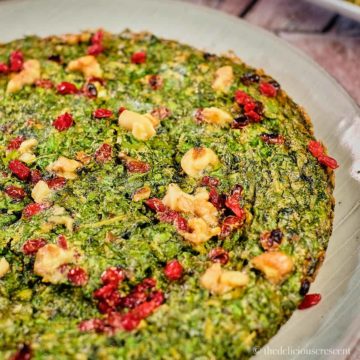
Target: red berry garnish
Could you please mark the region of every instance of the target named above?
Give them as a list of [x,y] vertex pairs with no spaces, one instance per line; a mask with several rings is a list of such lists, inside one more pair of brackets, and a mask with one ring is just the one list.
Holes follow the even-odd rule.
[[12,160],[11,162],[10,160],[8,167],[11,172],[17,177],[21,180],[27,180],[29,177],[31,172],[29,168],[25,164],[18,160]]
[[16,353],[11,356],[9,360],[31,360],[32,356],[32,351],[31,347],[27,344],[21,344],[19,347],[19,348]]
[[105,299],[109,297],[116,289],[117,291],[117,284],[115,283],[109,283],[107,284],[96,290],[95,290],[93,294],[94,298],[99,299]]
[[88,47],[87,52],[88,56],[89,55],[97,56],[98,55],[104,51],[104,49],[103,45],[99,43],[96,43]]
[[150,171],[151,168],[150,165],[144,162],[136,160],[127,161],[125,165],[128,171],[134,173],[145,173],[149,171]]
[[148,82],[151,88],[151,89],[156,90],[160,89],[163,85],[163,81],[160,75],[151,75],[149,78]]
[[35,86],[40,87],[44,89],[52,89],[54,86],[53,82],[51,80],[47,79],[40,79],[35,82]]
[[124,107],[120,107],[118,111],[118,115],[119,115],[124,111],[127,109]]
[[308,149],[310,152],[321,164],[326,166],[332,169],[336,169],[339,166],[337,162],[334,158],[327,156],[324,152],[324,148],[321,143],[313,140],[311,140],[308,145]]
[[206,186],[215,186],[215,187],[219,185],[220,181],[216,178],[208,176],[204,176],[201,180],[201,185]]
[[252,97],[245,92],[241,90],[237,90],[235,93],[235,101],[240,105],[244,105],[250,102],[254,102],[253,101]]
[[221,230],[220,237],[223,238],[227,237],[228,236],[235,230],[241,227],[244,223],[245,218],[244,217],[242,218],[235,216],[227,216],[223,221],[221,226]]
[[243,209],[240,205],[241,196],[242,192],[242,187],[239,185],[237,185],[230,196],[227,197],[225,201],[225,206],[232,210],[237,217],[241,218],[245,217],[245,213]]
[[95,156],[95,160],[99,163],[104,163],[110,161],[112,157],[112,147],[108,144],[104,143],[97,149],[94,156]]
[[313,156],[317,158],[322,155],[324,154],[324,149],[321,143],[317,141],[313,140],[311,140],[308,144],[308,149]]
[[86,271],[83,268],[79,267],[75,267],[71,269],[70,269],[67,275],[68,280],[76,286],[84,286],[88,281],[88,275]]
[[113,112],[111,110],[103,108],[99,108],[101,109],[94,110],[92,114],[94,118],[100,119],[105,118],[109,118],[113,116]]
[[146,199],[145,203],[150,209],[156,212],[162,212],[166,210],[166,207],[160,199],[155,198],[151,198],[147,200]]
[[43,247],[47,244],[47,241],[41,238],[37,238],[39,239],[32,239],[28,240],[23,244],[22,249],[23,253],[26,255],[32,255],[36,254],[39,249]]
[[61,235],[58,236],[57,242],[58,246],[65,250],[68,249],[67,241],[65,236],[61,234]]
[[209,252],[208,256],[211,261],[215,263],[217,262],[223,265],[225,265],[229,260],[229,255],[227,251],[224,249],[219,247],[213,249]]
[[168,262],[165,267],[164,269],[164,273],[167,278],[172,281],[174,281],[178,280],[182,277],[183,273],[183,267],[179,261],[177,260],[173,260],[169,262]]
[[57,177],[50,179],[46,180],[46,182],[49,188],[55,190],[56,190],[60,189],[64,187],[67,181],[64,177]]
[[101,282],[102,280],[103,284],[107,284],[111,283],[117,286],[121,282],[125,279],[125,275],[124,271],[120,268],[114,267],[110,267],[103,272],[101,276]]
[[24,216],[22,217],[29,218],[33,216],[34,216],[46,208],[45,204],[31,203],[24,207],[22,214]]
[[306,309],[311,307],[314,306],[320,302],[321,298],[321,294],[314,293],[316,294],[306,294],[303,300],[297,308],[301,310]]
[[73,84],[69,82],[60,82],[56,87],[58,93],[62,95],[75,94],[79,93],[77,87]]
[[73,116],[67,112],[59,116],[54,120],[52,124],[58,131],[62,131],[66,130],[72,126],[74,125],[74,123]]
[[224,195],[218,193],[217,188],[216,190],[215,186],[210,186],[209,197],[209,201],[215,206],[217,210],[221,210],[225,205],[225,199],[226,199]]
[[146,62],[147,56],[146,52],[142,51],[138,52],[135,52],[131,57],[131,62],[135,64],[141,64]]
[[10,70],[7,64],[3,63],[0,63],[0,74],[7,74],[9,71]]
[[334,170],[335,169],[339,167],[339,166],[336,160],[333,158],[326,155],[320,155],[318,158],[318,160],[321,164],[326,166]]
[[135,329],[139,324],[141,320],[141,319],[138,318],[131,313],[126,313],[128,314],[123,315],[121,320],[121,324],[124,330],[129,331],[131,331]]
[[259,86],[259,89],[262,94],[268,97],[275,97],[277,94],[277,88],[276,88],[271,84],[266,82],[262,82]]
[[30,177],[30,182],[33,184],[35,184],[42,179],[42,176],[40,171],[35,169],[36,170],[31,170]]
[[160,120],[163,120],[168,117],[171,113],[170,109],[164,106],[160,106],[156,108],[155,108],[151,111],[151,115]]
[[105,325],[103,320],[94,318],[94,319],[85,320],[79,323],[78,325],[78,329],[83,332],[87,331],[91,331],[102,332],[104,329]]
[[25,137],[23,136],[18,136],[10,140],[7,146],[7,149],[10,150],[14,150],[19,149],[19,148],[21,144],[25,139]]
[[26,195],[26,193],[23,188],[11,185],[5,188],[4,192],[13,199],[16,200],[22,200]]
[[103,42],[104,32],[104,31],[100,29],[96,32],[95,32],[91,38],[91,43],[94,44],[99,44]]
[[284,144],[285,140],[286,139],[282,136],[277,134],[269,133],[264,133],[260,135],[260,139],[264,142],[268,144],[274,144],[279,145]]
[[10,65],[10,71],[13,72],[17,72],[21,71],[23,67],[24,59],[23,53],[19,50],[11,52],[9,61]]

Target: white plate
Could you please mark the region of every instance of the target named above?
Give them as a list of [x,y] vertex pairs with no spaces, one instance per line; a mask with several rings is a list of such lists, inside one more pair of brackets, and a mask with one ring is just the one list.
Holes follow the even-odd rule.
[[313,3],[337,12],[346,16],[354,19],[358,21],[360,21],[360,6],[354,4],[346,1],[344,0],[306,0]]
[[[136,30],[148,30],[160,36],[175,39],[214,52],[222,52],[232,49],[249,64],[263,68],[277,79],[295,101],[304,106],[314,123],[316,136],[325,142],[330,153],[342,164],[336,172],[336,205],[334,229],[324,265],[310,291],[322,293],[323,299],[316,307],[303,311],[297,311],[266,347],[257,355],[258,359],[278,359],[278,355],[270,355],[271,350],[284,353],[283,359],[309,358],[328,358],[321,349],[343,349],[354,345],[359,322],[360,270],[358,253],[360,233],[360,184],[349,173],[360,178],[360,150],[359,146],[360,130],[359,110],[356,104],[334,80],[310,59],[273,35],[236,18],[208,9],[174,1],[154,0],[30,0],[0,1],[0,41],[8,41],[28,34],[49,35],[55,33],[76,32],[83,29],[102,27],[117,33],[126,27]],[[317,356],[288,354],[299,349],[317,351]],[[343,359],[346,355],[339,355],[335,359]]]

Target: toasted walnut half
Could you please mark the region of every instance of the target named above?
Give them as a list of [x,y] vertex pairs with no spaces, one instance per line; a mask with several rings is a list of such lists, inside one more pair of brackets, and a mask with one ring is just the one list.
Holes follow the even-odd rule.
[[9,273],[10,267],[10,266],[8,262],[5,258],[6,257],[1,257],[0,260],[0,278],[2,278],[8,271]]
[[288,274],[292,272],[294,268],[293,260],[287,255],[279,251],[275,251],[273,252],[267,252],[255,257],[251,261],[252,265],[259,270],[263,272],[266,278],[271,282],[275,284],[279,284],[285,280]]
[[31,195],[35,202],[38,203],[42,203],[50,197],[52,193],[52,191],[48,186],[46,182],[42,180],[41,180],[39,181],[38,181],[32,190]]
[[30,138],[22,142],[20,146],[17,150],[19,152],[20,156],[19,155],[19,160],[26,163],[30,163],[35,161],[36,157],[33,153],[34,148],[38,145],[38,141],[34,138]]
[[76,170],[82,166],[83,165],[79,162],[75,160],[69,159],[63,156],[60,156],[59,159],[52,163],[47,166],[46,170],[51,172],[55,172],[58,176],[61,176],[67,179],[74,179],[77,177]]
[[212,88],[217,91],[225,91],[230,87],[233,82],[234,77],[233,72],[233,68],[230,66],[223,66],[218,69],[215,73],[215,80],[213,81]]
[[137,189],[134,194],[132,198],[132,200],[136,202],[139,201],[147,199],[150,197],[151,191],[150,187],[146,186],[143,187],[138,189]]
[[210,149],[203,147],[199,147],[197,148],[193,148],[186,152],[181,161],[181,166],[185,173],[190,176],[196,178],[201,177],[205,169],[209,167],[214,167],[219,164],[219,160],[216,154]]
[[214,227],[209,226],[202,218],[195,217],[188,220],[188,225],[192,232],[181,232],[181,235],[187,240],[195,244],[201,244],[207,242],[211,238],[220,234],[221,229],[218,226]]
[[133,135],[136,139],[145,141],[151,138],[156,134],[155,127],[159,124],[159,120],[151,115],[147,114],[143,115],[129,110],[124,110],[120,115],[118,121],[119,125],[125,129],[132,132]]
[[9,82],[8,81],[6,92],[9,93],[13,93],[17,92],[22,89],[25,85],[29,85],[33,84],[40,79],[40,62],[37,60],[29,60],[23,63],[23,70],[16,74],[12,76]]
[[249,280],[248,276],[244,273],[239,271],[230,271],[222,269],[220,263],[214,263],[207,269],[200,279],[201,285],[205,288],[216,294],[223,294],[235,288],[243,287],[247,285]]
[[82,72],[85,77],[88,78],[94,77],[99,78],[103,77],[102,76],[102,70],[100,66],[100,65],[95,57],[91,55],[87,55],[79,58],[75,60],[70,61],[67,67],[68,71],[77,71]]
[[215,107],[212,107],[208,108],[204,108],[201,112],[202,120],[208,123],[216,125],[222,127],[224,127],[228,125],[233,122],[233,118],[230,114],[225,111]]
[[61,282],[65,279],[63,274],[59,268],[62,265],[74,262],[75,261],[74,252],[73,250],[67,250],[60,247],[54,244],[48,244],[43,247],[39,249],[36,255],[34,266],[34,273],[42,277],[43,282],[57,283]]
[[163,203],[171,209],[177,211],[191,214],[201,218],[209,225],[218,225],[218,212],[214,205],[209,202],[209,195],[206,189],[202,188],[198,189],[194,196],[183,192],[177,184],[170,184],[167,191],[166,195],[163,199]]

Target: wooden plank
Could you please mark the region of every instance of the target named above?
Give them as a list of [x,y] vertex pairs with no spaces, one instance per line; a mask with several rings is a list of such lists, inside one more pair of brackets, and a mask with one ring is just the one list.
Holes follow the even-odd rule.
[[359,69],[360,47],[360,37],[354,37],[342,36],[334,34],[297,34],[282,32],[278,35],[297,47],[301,49],[316,61],[336,79],[340,82],[340,83],[360,105],[360,82]]
[[310,32],[321,31],[332,18],[336,15],[332,12],[304,1],[294,0],[259,0],[245,17],[245,19],[252,23],[271,30],[276,31],[286,30],[287,31],[297,31]]

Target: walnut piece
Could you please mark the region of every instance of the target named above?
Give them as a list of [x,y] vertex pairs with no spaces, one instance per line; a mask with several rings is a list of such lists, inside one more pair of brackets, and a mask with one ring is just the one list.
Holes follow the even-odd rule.
[[72,71],[77,71],[82,72],[85,77],[88,78],[94,77],[99,78],[103,77],[102,76],[102,70],[100,66],[100,65],[95,57],[91,55],[87,55],[71,61],[70,61],[67,67],[67,70]]
[[160,120],[149,114],[144,115],[128,110],[124,110],[120,115],[118,121],[119,125],[125,129],[132,132],[133,136],[138,140],[144,140],[142,141],[148,140],[153,137],[156,133],[155,128],[159,124]]
[[83,165],[79,162],[75,160],[69,159],[63,156],[60,156],[56,161],[50,164],[46,167],[46,170],[52,172],[56,173],[59,176],[63,177],[67,179],[74,179],[77,177],[76,170],[82,166]]
[[8,273],[10,269],[10,266],[8,262],[5,257],[1,257],[0,260],[0,278],[4,277],[6,273]]
[[230,114],[225,111],[215,107],[211,107],[209,108],[204,108],[201,112],[203,122],[204,121],[208,123],[216,125],[220,127],[224,127],[228,125],[233,122],[233,118]]
[[209,167],[215,167],[219,164],[219,160],[217,156],[214,151],[208,148],[202,147],[194,148],[187,151],[183,157],[181,161],[181,166],[185,173],[191,177],[197,178],[201,177],[205,169]]
[[150,187],[146,186],[143,187],[138,189],[137,189],[134,194],[132,198],[132,200],[136,202],[147,199],[150,197],[151,191]]
[[64,249],[54,244],[48,244],[43,247],[39,249],[36,255],[34,266],[34,273],[42,277],[42,281],[53,283],[53,284],[61,282],[65,280],[64,274],[60,271],[59,267],[62,265],[75,262],[74,251],[72,250]]
[[34,60],[29,60],[24,62],[23,66],[23,70],[16,74],[12,76],[9,82],[8,81],[6,92],[9,93],[14,93],[19,91],[26,85],[33,85],[36,81],[40,79],[40,61],[32,59]]
[[279,284],[285,280],[288,274],[292,272],[294,268],[293,260],[287,255],[279,251],[275,251],[273,252],[267,252],[255,257],[251,261],[252,265],[257,269],[263,272],[265,276],[268,280],[274,284]]
[[248,275],[242,272],[238,271],[230,271],[222,269],[220,263],[214,263],[207,269],[200,279],[200,284],[205,288],[216,294],[223,294],[230,291],[235,288],[239,288],[243,287],[247,285],[249,280]]
[[42,180],[41,180],[39,181],[38,181],[32,190],[31,195],[35,202],[38,203],[42,203],[50,197],[52,193],[52,191],[48,186],[46,182]]
[[212,85],[212,88],[217,91],[227,91],[233,82],[234,78],[233,72],[233,68],[230,66],[223,66],[216,70],[215,74],[215,78]]

